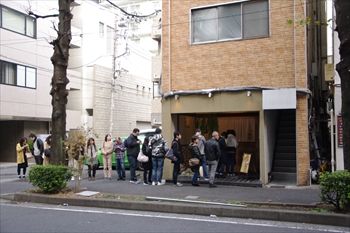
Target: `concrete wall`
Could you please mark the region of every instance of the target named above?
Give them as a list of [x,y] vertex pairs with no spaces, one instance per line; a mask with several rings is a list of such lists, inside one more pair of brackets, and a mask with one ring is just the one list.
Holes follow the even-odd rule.
[[264,112],[264,120],[265,120],[264,124],[265,132],[264,136],[265,152],[266,160],[265,158],[266,163],[265,165],[267,173],[268,173],[272,170],[272,166],[274,153],[276,139],[276,135],[278,123],[278,119],[279,114],[277,110],[267,110],[265,111]]

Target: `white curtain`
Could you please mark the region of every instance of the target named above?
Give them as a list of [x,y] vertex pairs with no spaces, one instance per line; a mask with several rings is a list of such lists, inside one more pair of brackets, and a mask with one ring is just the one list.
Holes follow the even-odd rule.
[[229,5],[218,7],[218,13],[219,39],[224,39],[241,38],[241,5],[239,4],[232,4],[234,5]]
[[217,35],[217,9],[215,8],[211,8],[207,9],[204,9],[196,10],[192,12],[192,41],[194,42],[213,41],[217,40],[218,36]]

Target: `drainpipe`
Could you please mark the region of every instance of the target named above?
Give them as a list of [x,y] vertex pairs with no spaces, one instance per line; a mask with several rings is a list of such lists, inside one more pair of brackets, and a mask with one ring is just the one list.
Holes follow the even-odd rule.
[[332,109],[330,110],[331,120],[330,118],[331,124],[331,160],[332,174],[335,170],[334,168],[335,166],[335,161],[334,156],[335,158],[334,149],[334,110]]
[[172,87],[171,82],[171,0],[168,0],[168,70],[169,86],[168,84],[169,92],[170,92]]

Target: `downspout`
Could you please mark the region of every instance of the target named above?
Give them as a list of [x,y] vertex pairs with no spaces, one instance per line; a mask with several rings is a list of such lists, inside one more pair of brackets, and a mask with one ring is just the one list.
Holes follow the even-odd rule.
[[169,91],[170,93],[172,89],[171,80],[171,0],[168,0],[168,72],[169,83],[168,85]]

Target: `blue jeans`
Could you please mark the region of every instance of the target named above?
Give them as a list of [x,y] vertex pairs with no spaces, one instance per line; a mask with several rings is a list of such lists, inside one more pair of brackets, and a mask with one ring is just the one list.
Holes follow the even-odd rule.
[[116,161],[116,166],[118,177],[118,178],[123,179],[121,178],[125,178],[125,172],[124,159],[122,158],[117,158]]
[[138,180],[136,178],[136,171],[137,161],[136,157],[132,156],[128,156],[128,160],[130,165],[130,180],[134,181]]
[[203,177],[205,178],[209,178],[208,172],[207,161],[206,163],[206,158],[204,155],[201,160],[201,165],[203,169]]
[[199,173],[199,166],[195,166],[194,168],[193,166],[193,171],[194,173],[192,179],[192,184],[197,184],[198,182],[197,178],[198,179],[200,174]]
[[158,158],[152,157],[152,182],[161,182],[163,170],[164,160],[163,158]]

